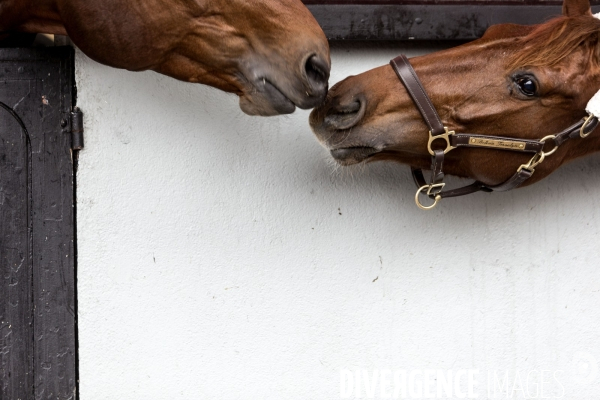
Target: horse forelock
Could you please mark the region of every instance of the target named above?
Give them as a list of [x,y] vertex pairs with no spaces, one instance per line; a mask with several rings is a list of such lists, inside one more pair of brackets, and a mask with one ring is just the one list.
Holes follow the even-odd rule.
[[564,16],[558,17],[536,27],[532,32],[518,40],[520,50],[513,54],[509,61],[509,68],[540,67],[546,67],[556,65],[573,53],[581,46],[586,46],[592,53],[591,62],[600,64],[600,51],[599,47],[600,33],[600,20],[590,15],[582,15],[584,16],[568,17]]

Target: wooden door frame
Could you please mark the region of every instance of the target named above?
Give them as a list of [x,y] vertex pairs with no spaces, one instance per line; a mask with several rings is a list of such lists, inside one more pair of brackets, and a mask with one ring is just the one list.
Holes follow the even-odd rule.
[[[27,242],[21,245],[22,256],[7,255],[6,245],[0,244],[0,262],[21,258],[23,265],[19,268],[13,268],[9,265],[0,265],[3,273],[0,280],[0,333],[0,400],[25,400],[46,398],[70,400],[76,399],[78,385],[76,275],[76,242],[75,171],[77,155],[72,149],[70,116],[76,101],[74,74],[74,50],[69,47],[56,48],[0,49],[0,99],[8,104],[25,124],[28,134],[29,171],[26,191],[20,189],[20,195],[13,196],[13,207],[18,202],[26,208],[29,221],[26,231]],[[27,301],[30,306],[19,308],[31,314],[16,319],[8,308]],[[15,103],[12,88],[17,88],[24,97]],[[0,240],[10,229],[17,229],[5,224],[5,231],[0,233]],[[9,121],[11,117],[3,117],[3,121]]]

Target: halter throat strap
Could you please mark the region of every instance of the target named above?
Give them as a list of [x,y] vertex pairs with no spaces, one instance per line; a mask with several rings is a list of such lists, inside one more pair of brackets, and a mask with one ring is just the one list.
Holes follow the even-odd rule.
[[[444,126],[432,102],[412,66],[405,55],[401,55],[389,62],[392,67],[418,109],[429,129],[428,150],[432,157],[430,183],[426,182],[423,171],[419,168],[411,167],[414,180],[418,188],[415,198],[416,203],[421,209],[428,210],[433,209],[442,198],[458,197],[481,191],[487,192],[498,191],[508,191],[519,187],[533,175],[537,166],[543,162],[545,158],[552,155],[562,144],[571,139],[579,137],[584,139],[591,134],[599,124],[599,119],[594,115],[600,115],[600,91],[591,99],[586,108],[589,116],[555,135],[550,135],[538,140],[526,140],[495,136],[463,133],[457,134]],[[466,186],[455,189],[445,190],[443,167],[445,154],[459,147],[484,148],[535,154],[529,163],[521,165],[513,175],[506,181],[498,185],[487,185],[478,181]],[[434,141],[445,140],[446,148],[442,150],[431,148]],[[423,193],[434,202],[429,206],[423,205],[420,198]],[[547,152],[543,150],[546,144],[551,139],[554,143],[554,148]]]

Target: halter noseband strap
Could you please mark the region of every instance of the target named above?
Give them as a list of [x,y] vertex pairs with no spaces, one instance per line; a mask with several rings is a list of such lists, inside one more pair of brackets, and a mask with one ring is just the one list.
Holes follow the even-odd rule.
[[[463,133],[457,134],[444,126],[434,106],[406,56],[401,55],[394,59],[390,63],[401,82],[403,83],[430,130],[429,133],[428,150],[432,157],[432,174],[428,184],[421,169],[412,166],[413,176],[418,188],[415,198],[416,203],[421,209],[428,210],[433,209],[441,199],[466,195],[481,191],[489,192],[496,191],[508,191],[519,187],[533,175],[535,168],[556,151],[567,140],[578,137],[585,138],[590,135],[599,124],[599,120],[594,116],[595,110],[590,110],[594,101],[600,103],[600,98],[591,100],[587,109],[589,116],[557,134],[547,136],[539,140],[526,140],[495,136]],[[443,170],[444,155],[458,147],[484,148],[504,150],[535,154],[528,164],[522,164],[514,175],[502,184],[493,186],[476,181],[470,185],[456,189],[443,190],[445,186]],[[444,140],[447,148],[435,151],[432,147],[433,141]],[[421,194],[425,194],[435,202],[431,206],[422,205],[420,198]],[[556,147],[545,153],[543,149],[549,140],[553,141]]]

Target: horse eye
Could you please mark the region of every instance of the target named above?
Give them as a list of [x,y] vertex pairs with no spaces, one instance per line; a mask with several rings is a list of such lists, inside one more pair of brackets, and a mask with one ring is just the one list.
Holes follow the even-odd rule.
[[516,83],[519,87],[522,93],[528,96],[532,96],[536,95],[537,91],[537,85],[535,81],[530,78],[526,77],[521,77],[516,80]]

